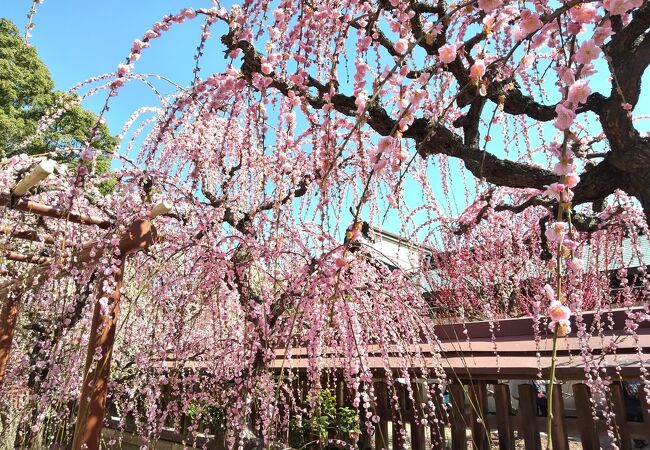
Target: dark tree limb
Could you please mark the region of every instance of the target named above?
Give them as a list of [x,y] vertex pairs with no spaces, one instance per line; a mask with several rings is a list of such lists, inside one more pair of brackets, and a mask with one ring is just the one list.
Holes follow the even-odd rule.
[[[616,33],[603,49],[609,60],[614,82],[612,91],[608,98],[596,92],[589,96],[586,103],[577,108],[577,113],[594,112],[598,117],[609,145],[609,149],[600,163],[589,167],[581,176],[581,180],[574,190],[574,204],[589,202],[601,203],[604,198],[621,189],[638,198],[645,209],[646,217],[650,217],[650,186],[645,175],[650,172],[650,140],[640,135],[633,125],[626,103],[634,106],[639,102],[642,77],[650,61],[650,8],[647,3],[634,12],[632,20],[625,26],[612,20]],[[468,113],[453,125],[464,127],[462,137],[441,123],[420,117],[403,133],[403,137],[414,140],[419,156],[426,158],[435,155],[445,155],[460,159],[475,177],[499,186],[541,189],[559,179],[551,171],[532,165],[500,158],[479,148],[478,130],[485,101],[489,100],[501,106],[505,114],[526,116],[537,121],[548,122],[556,118],[555,105],[546,105],[525,94],[512,79],[488,82],[485,98],[481,98],[471,84],[463,57],[471,63],[470,48],[463,47],[455,60],[443,67],[451,73],[460,87],[457,103],[461,106],[470,105]],[[445,17],[454,12],[441,2],[430,5],[412,1],[409,6],[416,13],[410,20],[417,44],[432,56],[436,56],[439,48],[447,42]],[[326,85],[310,77],[306,85],[316,90],[315,94],[304,88],[296,86],[276,74],[271,74],[271,87],[286,95],[291,91],[299,95],[314,109],[321,109],[328,102],[335,111],[352,118],[358,118],[356,98],[337,91],[331,96],[332,83]],[[262,56],[249,42],[235,39],[233,30],[221,39],[229,50],[240,49],[243,53],[242,75],[250,81],[253,73],[260,73]],[[387,136],[396,129],[397,121],[381,105],[380,100],[368,104],[362,120],[380,135]],[[395,50],[393,42],[375,26],[374,21],[369,21],[366,30],[393,57],[401,56]],[[421,23],[431,14],[437,14],[442,31],[434,36],[426,36]],[[580,1],[573,0],[541,18],[544,23],[554,20]],[[408,76],[413,78],[438,69],[438,64],[422,69],[413,69]],[[485,39],[485,33],[480,31],[465,43],[471,47]],[[383,10],[390,12],[395,8],[386,0],[380,0],[377,13]],[[498,68],[496,63],[488,68],[488,80]]]

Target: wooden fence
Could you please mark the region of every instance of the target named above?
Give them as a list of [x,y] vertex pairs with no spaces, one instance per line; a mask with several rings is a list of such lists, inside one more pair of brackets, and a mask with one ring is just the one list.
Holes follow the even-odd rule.
[[[379,419],[372,436],[363,429],[360,436],[330,436],[348,442],[351,448],[372,449],[414,449],[486,450],[491,448],[541,450],[546,438],[546,414],[543,397],[537,395],[546,385],[533,382],[548,379],[551,360],[551,340],[542,329],[540,339],[535,340],[532,330],[535,325],[531,318],[501,320],[496,329],[487,322],[441,325],[436,330],[440,343],[420,346],[420,361],[430,367],[441,366],[447,380],[423,379],[419,370],[413,370],[408,384],[398,378],[404,375],[403,357],[388,355],[393,377],[386,379],[386,358],[379,349],[368,357],[368,363],[377,373],[373,386],[376,399],[370,409]],[[572,335],[559,341],[552,409],[553,450],[608,448],[612,443],[622,450],[632,449],[636,445],[650,444],[650,419],[648,401],[641,377],[642,371],[650,368],[650,322],[641,322],[634,337],[623,332],[628,311],[617,310],[602,314],[588,313],[579,318],[591,335],[587,340]],[[333,352],[321,361],[328,375],[327,385],[334,389],[338,406],[352,406],[352,397],[341,379],[336,378],[341,362]],[[164,432],[160,439],[217,449],[225,448],[222,435],[209,434],[189,436],[180,430]],[[586,358],[594,358],[591,364],[597,364],[600,378],[608,383],[605,397],[592,396],[585,379]],[[287,361],[279,350],[273,368],[279,371],[290,367],[299,373],[305,373],[309,363],[306,352],[294,351]],[[299,378],[294,386],[296,398],[305,397]],[[579,352],[586,343],[592,350],[585,357]],[[599,322],[605,324],[604,331],[596,332]],[[325,448],[318,442],[307,448]],[[578,328],[574,317],[573,330]]]

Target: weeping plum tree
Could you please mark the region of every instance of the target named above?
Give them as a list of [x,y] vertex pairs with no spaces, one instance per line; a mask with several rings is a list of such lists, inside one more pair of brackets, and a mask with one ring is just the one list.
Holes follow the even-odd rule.
[[[2,225],[28,224],[68,242],[95,241],[108,250],[96,267],[70,270],[70,257],[52,257],[39,285],[25,292],[21,323],[3,388],[12,395],[2,397],[13,417],[31,417],[30,426],[19,429],[17,443],[35,442],[38,432],[59,440],[74,423],[74,406],[81,381],[92,308],[107,300],[97,296],[97,276],[119,270],[118,235],[160,199],[174,203],[174,213],[155,220],[160,239],[151,249],[128,260],[108,398],[114,415],[134,420],[139,434],[154,440],[165,425],[179,429],[182,414],[193,418],[189,432],[200,433],[207,417],[225,419],[227,448],[243,447],[251,435],[263,445],[287,441],[289,426],[317,415],[324,371],[340,369],[359,413],[359,427],[372,433],[377,418],[370,353],[379,354],[390,387],[396,373],[446,379],[443,360],[427,357],[420,348],[437,342],[434,326],[441,313],[460,321],[530,315],[549,328],[552,340],[576,332],[588,381],[595,391],[607,390],[608,380],[586,342],[591,335],[603,336],[606,324],[571,331],[569,317],[590,309],[645,306],[639,313],[630,311],[626,331],[634,337],[638,323],[647,320],[648,296],[644,266],[630,283],[625,270],[615,274],[624,288],[610,294],[611,267],[629,267],[622,245],[640,262],[639,241],[648,232],[650,144],[634,112],[641,98],[641,81],[650,58],[650,7],[643,1],[512,2],[499,0],[447,2],[326,0],[316,3],[286,0],[184,10],[164,17],[137,39],[117,71],[83,82],[74,89],[107,98],[100,119],[128,82],[153,86],[160,80],[138,73],[138,60],[173,26],[201,26],[193,81],[156,105],[139,108],[123,127],[114,192],[92,205],[82,193],[102,182],[84,165],[51,181],[33,199],[111,216],[117,227],[106,232],[5,210]],[[390,270],[365,237],[362,221],[378,226],[386,223],[422,244],[421,261],[407,270]],[[297,402],[291,384],[298,374],[289,356],[303,352],[308,356],[309,403]],[[16,155],[2,166],[2,187],[8,191],[34,160]],[[31,322],[56,324],[32,365],[26,363],[36,337]],[[76,151],[90,166],[103,154],[89,145]],[[208,74],[201,67],[206,58],[223,58],[223,70]],[[3,261],[9,275],[25,268]],[[424,423],[434,416],[432,405],[421,412]],[[107,361],[99,351],[93,364]],[[642,367],[639,377],[650,387]],[[21,246],[6,236],[6,245]]]

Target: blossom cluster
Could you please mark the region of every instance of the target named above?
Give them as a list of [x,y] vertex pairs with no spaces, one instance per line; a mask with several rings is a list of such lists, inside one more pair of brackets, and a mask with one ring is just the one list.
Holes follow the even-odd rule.
[[[171,200],[174,213],[154,220],[160,239],[147,252],[129,256],[111,374],[110,399],[125,417],[134,418],[138,434],[152,440],[194,410],[190,431],[201,433],[202,412],[215,407],[230,420],[226,448],[241,448],[242,428],[250,424],[266,443],[286,434],[290,424],[311,417],[330,362],[335,360],[363,428],[371,434],[377,421],[370,361],[384,366],[390,384],[395,362],[427,378],[445,379],[444,364],[432,353],[419,353],[421,348],[437,348],[436,321],[497,320],[520,315],[548,316],[550,331],[561,337],[580,329],[580,308],[636,305],[635,289],[621,289],[620,297],[609,295],[610,275],[576,256],[581,249],[569,215],[579,177],[580,116],[592,99],[589,81],[611,31],[609,15],[638,7],[638,0],[608,0],[601,3],[564,4],[479,0],[478,5],[452,6],[440,17],[415,11],[411,2],[393,0],[379,3],[351,0],[343,11],[337,2],[323,0],[316,9],[306,2],[253,0],[226,10],[183,10],[154,24],[126,49],[127,58],[113,73],[95,80],[111,102],[134,73],[139,56],[173,26],[204,15],[192,81],[153,107],[140,107],[124,124],[113,173],[116,188],[104,197],[90,195],[99,180],[90,174],[82,185],[69,170],[56,170],[62,185],[46,180],[32,199],[82,213],[108,216],[118,224],[110,231],[43,219],[62,246],[92,241],[112,250],[100,259],[96,273],[86,268],[70,270],[71,280],[47,271],[42,288],[28,295],[24,313],[56,330],[40,341],[31,330],[20,330],[7,384],[40,408],[34,430],[48,422],[49,404],[73,405],[79,390],[93,306],[104,315],[114,315],[105,296],[83,293],[115,274],[120,235],[132,221],[146,217],[156,201]],[[518,214],[498,207],[522,203],[540,192],[537,187],[478,190],[468,174],[487,175],[495,157],[487,146],[463,168],[450,164],[451,157],[463,158],[483,146],[473,142],[467,109],[476,113],[477,93],[496,105],[477,122],[496,127],[477,141],[502,137],[505,149],[533,148],[536,140],[553,155],[556,179],[543,194],[559,204],[560,214],[541,232],[539,224],[548,218],[545,208],[528,208]],[[620,216],[604,208],[611,227],[594,232],[589,254],[604,257],[621,254],[621,237],[630,220],[644,215],[629,205]],[[362,219],[406,236],[393,258],[364,234]],[[197,70],[210,33],[222,37],[210,41],[227,55],[224,70],[205,76]],[[33,163],[22,157],[11,157],[0,170],[0,184],[7,190]],[[545,99],[550,84],[539,75],[550,66],[546,80],[555,77],[562,100],[554,107],[534,107],[535,93]],[[547,118],[549,126],[532,127],[513,99],[520,99]],[[2,226],[28,226],[24,214],[10,210]],[[532,156],[523,152],[506,156],[534,170]],[[628,316],[627,328],[632,335],[647,313]],[[279,354],[284,357],[283,378],[270,375]],[[306,401],[292,387],[307,376]],[[562,283],[547,286],[549,266]],[[308,364],[301,374],[291,365],[300,357]],[[343,235],[350,208],[357,222]],[[428,402],[421,424],[432,418],[433,402]],[[548,131],[563,135],[563,142],[548,142]],[[600,358],[586,358],[598,377]],[[94,159],[90,145],[79,154],[82,160]],[[544,241],[556,258],[542,258]],[[416,195],[399,195],[415,186]]]

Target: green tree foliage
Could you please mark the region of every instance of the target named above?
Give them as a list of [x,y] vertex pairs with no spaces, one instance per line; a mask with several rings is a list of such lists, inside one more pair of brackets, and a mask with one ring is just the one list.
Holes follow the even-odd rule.
[[[96,115],[77,104],[71,107],[25,148],[20,148],[20,144],[36,132],[39,120],[45,115],[56,110],[59,106],[73,103],[76,99],[69,94],[54,90],[54,84],[48,69],[38,56],[35,48],[26,44],[21,36],[17,27],[9,20],[0,18],[0,158],[5,158],[18,153],[26,153],[34,155],[52,152],[59,154],[58,159],[72,160],[75,153],[69,150],[81,147],[90,136],[91,131],[97,122]],[[117,139],[110,135],[108,128],[103,124],[98,129],[97,138],[92,141],[92,147],[110,152],[117,146]],[[108,170],[110,164],[108,158],[98,161],[98,171],[103,172]]]

